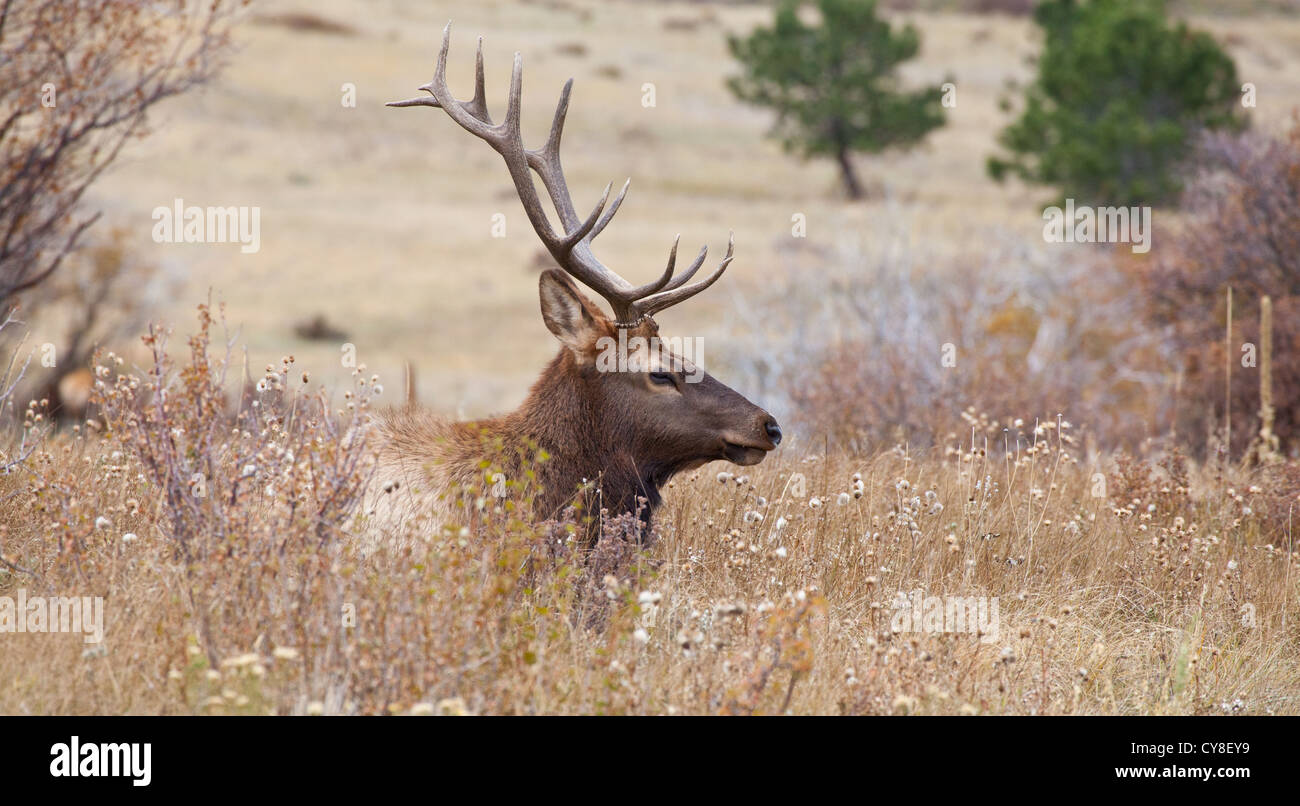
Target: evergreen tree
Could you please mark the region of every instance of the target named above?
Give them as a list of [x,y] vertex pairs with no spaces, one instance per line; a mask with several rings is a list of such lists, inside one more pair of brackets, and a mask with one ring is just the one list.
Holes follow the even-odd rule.
[[1244,124],[1235,65],[1208,34],[1190,31],[1184,23],[1170,27],[1161,0],[1045,0],[1035,9],[1035,19],[1047,36],[1035,80],[1026,90],[1023,113],[998,138],[1011,156],[990,158],[988,171],[998,181],[1010,173],[1028,181],[1057,186],[1063,195],[1090,203],[1120,205],[1157,204],[1175,200],[1180,187],[1176,169],[1191,149],[1193,132],[1201,128],[1236,128]]
[[895,34],[888,22],[877,17],[875,0],[815,0],[821,17],[819,25],[808,25],[798,16],[804,0],[783,0],[777,9],[773,27],[755,29],[747,38],[729,37],[730,52],[743,64],[744,73],[727,84],[741,100],[773,108],[778,115],[774,133],[788,150],[799,151],[804,157],[829,156],[837,160],[848,195],[855,200],[864,194],[849,157],[852,151],[879,152],[890,147],[907,147],[944,122],[940,86],[910,92],[900,89],[894,70],[898,64],[916,56],[921,38],[910,24]]

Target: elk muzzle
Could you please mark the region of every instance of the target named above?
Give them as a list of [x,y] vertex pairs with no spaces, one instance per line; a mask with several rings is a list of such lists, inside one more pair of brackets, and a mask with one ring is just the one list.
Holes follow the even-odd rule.
[[735,433],[724,434],[722,453],[724,459],[738,465],[745,466],[757,464],[781,442],[782,434],[779,425],[773,416],[760,409],[756,418],[753,436],[746,437]]

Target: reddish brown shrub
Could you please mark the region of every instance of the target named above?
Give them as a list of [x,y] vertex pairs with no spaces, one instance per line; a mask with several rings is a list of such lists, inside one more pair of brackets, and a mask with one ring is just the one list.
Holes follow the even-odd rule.
[[[1185,199],[1186,220],[1158,226],[1150,259],[1133,261],[1126,267],[1142,294],[1145,319],[1160,336],[1168,352],[1172,372],[1182,371],[1181,395],[1170,404],[1180,438],[1197,448],[1205,447],[1208,433],[1221,432],[1225,418],[1225,365],[1231,365],[1231,455],[1242,455],[1259,428],[1259,371],[1257,366],[1243,366],[1243,345],[1260,345],[1260,298],[1266,294],[1273,300],[1273,391],[1277,418],[1274,428],[1285,451],[1294,452],[1300,432],[1300,301],[1300,126],[1300,121],[1283,139],[1272,139],[1257,134],[1208,136],[1203,147],[1203,169],[1189,184]],[[1227,287],[1233,291],[1232,338],[1225,344]]]

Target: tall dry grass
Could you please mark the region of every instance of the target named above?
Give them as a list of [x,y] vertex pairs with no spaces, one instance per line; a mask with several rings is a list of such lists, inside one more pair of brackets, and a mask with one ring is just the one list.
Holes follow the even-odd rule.
[[[477,531],[452,526],[371,547],[355,539],[358,491],[367,478],[369,412],[384,397],[360,367],[353,388],[332,400],[311,388],[292,361],[268,368],[249,397],[227,402],[221,377],[238,362],[217,346],[206,309],[185,358],[172,362],[161,331],[150,334],[154,365],[134,370],[103,354],[98,361],[104,424],[51,437],[22,466],[0,478],[0,594],[103,596],[105,641],[91,646],[76,634],[0,634],[0,713],[457,713],[736,714],[759,713],[1300,713],[1299,561],[1290,536],[1300,477],[1294,465],[1198,467],[1173,454],[1158,466],[1122,457],[1091,466],[1080,456],[1080,428],[1063,421],[1002,421],[966,411],[962,436],[917,455],[902,447],[863,454],[790,444],[746,475],[718,464],[671,482],[652,538],[639,542],[615,522],[596,546],[581,545],[575,523],[525,523],[510,499],[485,499]],[[927,596],[997,597],[999,619],[988,635],[901,629],[892,604],[916,590]],[[32,406],[19,431],[40,429],[40,406]]]

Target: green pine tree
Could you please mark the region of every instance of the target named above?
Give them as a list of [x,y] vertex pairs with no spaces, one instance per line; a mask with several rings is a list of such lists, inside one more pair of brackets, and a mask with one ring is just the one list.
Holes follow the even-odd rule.
[[1036,8],[1035,19],[1046,35],[1036,80],[1026,89],[1021,117],[1002,132],[998,141],[1011,155],[989,158],[989,173],[999,181],[1009,174],[1059,188],[1062,196],[1107,205],[1160,204],[1175,200],[1180,189],[1177,167],[1188,155],[1197,128],[1239,127],[1245,123],[1235,65],[1208,34],[1190,31],[1184,23],[1169,27],[1162,0],[1045,0]]
[[799,151],[804,157],[829,156],[837,160],[848,195],[855,200],[864,194],[849,157],[854,150],[875,153],[891,147],[907,147],[944,122],[940,86],[910,92],[900,89],[893,68],[917,54],[920,35],[910,24],[895,34],[888,22],[877,17],[875,0],[815,0],[821,17],[819,25],[807,25],[798,15],[804,0],[781,0],[772,28],[757,28],[747,38],[729,37],[730,52],[744,65],[744,75],[729,80],[728,85],[741,100],[773,108],[778,115],[774,133],[788,150]]

